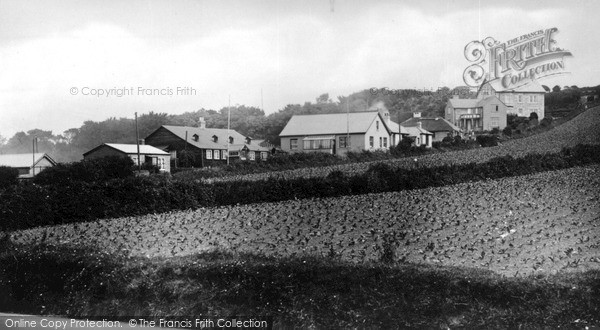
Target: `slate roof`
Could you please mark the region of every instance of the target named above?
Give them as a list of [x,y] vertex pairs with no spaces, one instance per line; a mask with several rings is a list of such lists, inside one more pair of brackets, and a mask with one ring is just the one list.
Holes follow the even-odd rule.
[[4,154],[0,155],[0,166],[5,166],[17,168],[31,168],[33,164],[33,160],[35,157],[35,163],[37,163],[44,158],[47,158],[51,163],[55,165],[56,163],[52,158],[45,153],[34,153],[36,154],[28,153],[21,154]]
[[393,129],[397,123],[393,123],[389,128],[377,111],[369,111],[367,112],[337,113],[325,114],[297,115],[293,115],[279,135],[280,136],[294,136],[317,135],[324,135],[343,134],[365,133],[377,117],[389,131],[393,131]]
[[[114,149],[126,154],[137,154],[137,144],[124,144],[104,143],[83,154],[84,156],[91,153],[96,150],[103,146],[107,146]],[[139,145],[140,149],[140,154],[149,155],[169,155],[169,153],[157,148],[150,145]]]
[[429,132],[452,131],[461,131],[461,129],[455,125],[451,123],[445,119],[440,117],[434,118],[412,118],[402,123],[401,126],[409,127],[412,126],[417,126],[417,122],[421,122],[422,128]]
[[[233,129],[229,130],[229,135],[227,129],[207,128],[181,126],[163,125],[162,127],[174,134],[183,140],[185,140],[187,130],[187,142],[192,145],[202,149],[219,149],[223,150],[227,149],[228,138],[229,136],[233,137],[233,144],[229,144],[230,150],[233,150],[232,145],[246,145],[251,151],[269,151],[269,147],[263,147],[253,141],[249,144],[245,144],[247,138]],[[213,136],[217,136],[217,142],[213,142]],[[194,135],[198,135],[198,140],[194,141]]]
[[434,134],[424,129],[420,128],[416,126],[400,126],[400,134],[402,134],[412,136],[417,136],[423,134],[428,135],[432,135]]

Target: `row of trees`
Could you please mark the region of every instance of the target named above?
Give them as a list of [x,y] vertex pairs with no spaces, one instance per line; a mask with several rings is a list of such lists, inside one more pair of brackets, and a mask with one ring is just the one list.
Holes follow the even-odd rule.
[[[363,111],[384,106],[389,110],[392,119],[401,122],[410,112],[420,112],[425,116],[443,116],[446,103],[451,95],[458,94],[462,97],[471,97],[459,88],[451,89],[444,87],[436,91],[418,90],[365,90],[346,96],[339,96],[336,101],[331,100],[328,94],[323,94],[316,98],[314,102],[307,102],[303,105],[297,104],[290,104],[277,112],[267,115],[260,108],[238,105],[231,108],[231,128],[255,139],[265,139],[274,144],[279,145],[279,134],[293,114],[309,114]],[[101,122],[85,121],[81,127],[68,129],[61,134],[55,134],[51,131],[36,129],[17,133],[11,138],[0,138],[0,153],[21,153],[32,152],[32,139],[37,138],[37,151],[49,153],[58,162],[71,162],[81,159],[83,153],[104,142],[121,143],[135,143],[135,123],[133,118],[109,118]],[[204,117],[208,128],[227,128],[228,109],[225,107],[219,110],[203,109],[175,115],[171,114],[150,112],[142,115],[138,118],[140,137],[145,137],[162,125],[197,126],[200,117]],[[584,89],[580,89],[575,86],[561,88],[557,86],[551,91],[547,86],[543,87],[549,91],[546,95],[546,105],[557,106],[577,102]],[[600,94],[600,86],[591,88],[598,94]]]

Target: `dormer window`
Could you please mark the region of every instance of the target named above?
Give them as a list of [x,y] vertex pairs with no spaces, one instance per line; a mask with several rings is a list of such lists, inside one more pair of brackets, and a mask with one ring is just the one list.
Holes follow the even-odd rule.
[[218,137],[215,135],[212,136],[212,141],[216,143],[217,141],[218,143]]
[[251,144],[251,138],[250,137],[246,137],[245,139],[245,143],[247,144]]
[[376,130],[379,130],[379,121],[376,121]]
[[192,137],[193,140],[197,142],[199,140],[199,136],[196,134],[195,133]]
[[232,144],[234,143],[234,139],[231,135],[229,138],[229,143]]

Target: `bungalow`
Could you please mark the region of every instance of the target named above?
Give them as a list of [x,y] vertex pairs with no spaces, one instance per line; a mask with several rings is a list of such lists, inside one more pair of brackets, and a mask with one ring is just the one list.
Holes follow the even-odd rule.
[[0,155],[0,166],[5,166],[15,168],[19,171],[19,178],[30,178],[36,175],[45,169],[56,165],[56,163],[50,156],[45,153],[25,153],[23,154],[6,154]]
[[432,148],[432,141],[433,133],[430,132],[422,128],[421,122],[417,122],[417,126],[400,126],[400,132],[403,140],[406,136],[414,139],[414,145],[418,147],[420,146],[424,146],[428,148]]
[[[83,154],[84,160],[96,159],[111,156],[116,156],[129,157],[137,166],[138,158],[138,149],[136,144],[122,144],[104,143]],[[170,154],[166,152],[149,145],[141,144],[139,146],[140,164],[151,164],[157,166],[161,171],[170,172]]]
[[425,130],[431,133],[431,138],[433,142],[441,141],[448,136],[453,137],[457,135],[461,135],[462,131],[460,128],[448,121],[443,118],[438,117],[432,118],[425,118],[420,116],[420,113],[415,113],[413,117],[401,123],[401,126],[406,127],[414,127],[420,124],[420,128]]
[[398,144],[401,138],[398,124],[391,121],[388,110],[380,109],[378,111],[301,115],[293,115],[279,135],[281,139],[281,149],[286,152],[296,153],[301,152],[323,152],[340,155],[344,155],[349,151],[374,150],[385,150]]
[[266,160],[272,148],[260,145],[250,138],[246,137],[234,130],[206,128],[204,120],[200,118],[200,127],[194,127],[163,125],[144,139],[146,143],[164,151],[169,152],[173,161],[173,165],[178,167],[185,166],[200,167],[225,165],[229,156],[230,161],[248,161]]

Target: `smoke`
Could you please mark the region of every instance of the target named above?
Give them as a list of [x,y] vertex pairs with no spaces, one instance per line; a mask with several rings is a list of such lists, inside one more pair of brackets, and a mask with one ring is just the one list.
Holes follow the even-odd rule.
[[369,107],[370,112],[371,111],[382,110],[388,110],[385,105],[383,101],[379,100],[381,101],[378,101]]

